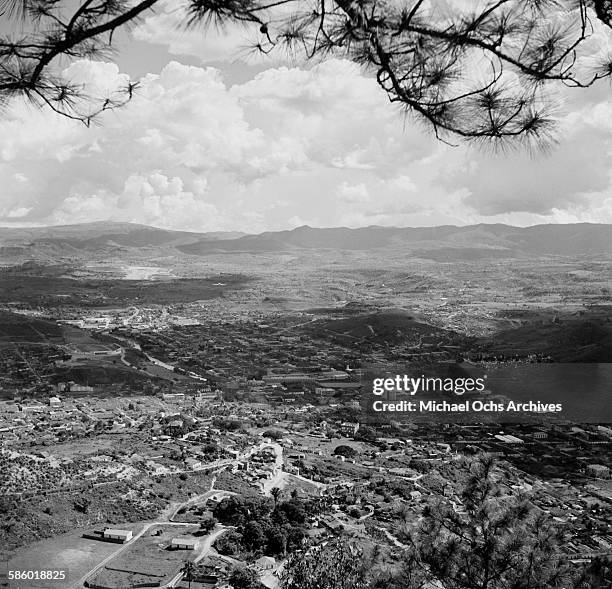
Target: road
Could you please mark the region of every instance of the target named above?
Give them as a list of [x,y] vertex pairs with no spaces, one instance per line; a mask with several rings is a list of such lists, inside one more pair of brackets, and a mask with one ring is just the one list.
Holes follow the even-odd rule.
[[[122,336],[114,335],[112,336],[126,343],[131,347],[143,353],[150,363],[176,374],[180,374],[175,372],[175,366],[152,356],[145,352],[143,352],[141,346],[135,340]],[[133,366],[125,360],[125,348],[121,347],[121,360],[124,364],[141,371],[151,376],[156,376],[155,374],[149,373],[146,369]],[[190,371],[186,371],[185,373],[181,373],[181,375],[201,382],[207,382],[207,379]]]
[[[197,563],[205,557],[211,554],[216,554],[216,550],[212,547],[217,538],[228,530],[228,528],[223,527],[208,535],[200,547],[198,555],[193,562]],[[169,589],[175,587],[181,580],[184,574],[181,570],[167,583],[160,586],[160,589]]]
[[179,510],[204,502],[210,497],[214,495],[221,495],[224,497],[228,497],[232,495],[236,495],[236,493],[229,491],[212,489],[203,494],[199,495],[192,498],[188,501],[179,505],[173,512],[169,519],[172,523],[177,515]]
[[[213,489],[214,483],[214,479],[210,490],[198,498],[193,498],[179,505],[169,519],[145,523],[143,527],[128,543],[119,545],[117,550],[105,558],[87,573],[80,578],[67,589],[83,589],[85,581],[96,573],[112,560],[130,547],[150,529],[155,526],[161,525],[182,527],[193,526],[193,523],[184,523],[171,521],[178,510],[200,500],[205,497],[218,493],[234,494],[233,492]],[[206,537],[202,544],[198,555],[194,561],[197,562],[214,550],[212,546],[214,542],[221,534],[225,532],[228,528],[222,527]],[[172,582],[176,580],[180,580],[182,573],[162,587],[172,587]]]
[[131,547],[132,543],[141,537],[153,526],[158,524],[158,522],[146,523],[140,532],[139,532],[127,543],[119,545],[118,549],[113,553],[104,559],[76,582],[70,586],[70,589],[82,589],[86,580],[97,572],[109,562],[128,548]]
[[264,481],[262,485],[262,490],[264,494],[270,496],[272,488],[279,486],[282,482],[285,474],[282,469],[283,467],[283,449],[281,445],[277,443],[272,442],[270,443],[262,443],[259,447],[259,449],[268,448],[272,448],[276,455],[273,473],[271,478]]
[[[233,492],[214,488],[215,478],[213,478],[210,490],[205,493],[180,504],[175,508],[168,519],[146,523],[140,532],[134,536],[132,540],[126,544],[119,545],[118,549],[99,563],[92,569],[69,587],[69,589],[83,589],[84,582],[129,547],[146,533],[152,527],[158,525],[193,526],[193,523],[184,523],[172,521],[179,510],[205,500],[212,495],[220,493],[231,495],[236,494]],[[273,442],[262,442],[246,451],[234,459],[227,459],[227,464],[243,460],[264,448],[272,448],[276,454],[273,476],[263,483],[263,492],[270,496],[272,488],[279,485],[287,473],[283,472],[283,449],[280,444]],[[212,545],[218,536],[225,532],[229,528],[220,528],[211,534],[204,540],[199,553],[195,560],[197,562],[213,551]],[[171,587],[182,578],[182,573],[176,575],[165,587]],[[205,468],[211,468],[210,464]]]

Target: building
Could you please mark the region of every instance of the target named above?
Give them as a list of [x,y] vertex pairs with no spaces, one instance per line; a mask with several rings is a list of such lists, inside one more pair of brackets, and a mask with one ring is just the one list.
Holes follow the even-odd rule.
[[52,407],[59,407],[61,404],[61,400],[57,397],[54,396],[49,398],[49,405]]
[[329,371],[324,371],[319,375],[321,379],[328,380],[347,380],[349,375],[346,372],[337,370],[331,370]]
[[589,464],[586,468],[586,473],[587,475],[595,478],[606,479],[610,478],[610,469],[604,465],[596,464]]
[[93,330],[102,329],[108,329],[110,322],[110,317],[89,317],[82,320],[82,325],[80,326],[84,329],[89,329]]
[[274,568],[276,564],[275,558],[267,556],[262,556],[255,562],[256,566],[263,570],[270,570]]
[[104,539],[113,541],[117,542],[126,543],[130,541],[133,536],[133,532],[129,530],[125,530],[108,528],[104,530],[103,535]]
[[523,440],[515,436],[507,434],[498,434],[493,437],[498,440],[505,443],[510,444],[523,444],[524,442]]
[[194,538],[182,537],[178,537],[171,540],[171,548],[178,550],[195,550],[197,546],[198,541]]
[[176,402],[180,402],[185,400],[185,394],[183,393],[164,393],[163,392],[162,397],[164,401]]
[[300,373],[290,373],[286,374],[268,374],[263,377],[263,381],[268,384],[277,383],[296,383],[309,382],[315,379],[311,376],[306,374]]
[[90,393],[94,391],[94,388],[90,386],[83,385],[77,384],[73,382],[69,382],[71,383],[68,383],[68,390],[73,393],[78,392],[82,393],[87,392],[85,393]]
[[354,436],[359,429],[360,424],[357,422],[343,422],[340,426],[341,433],[347,436]]

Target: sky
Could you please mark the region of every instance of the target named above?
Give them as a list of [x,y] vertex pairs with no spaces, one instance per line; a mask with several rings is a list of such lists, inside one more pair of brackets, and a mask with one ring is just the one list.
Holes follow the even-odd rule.
[[[429,226],[446,224],[503,223],[518,225],[582,222],[612,223],[612,89],[607,81],[592,89],[559,91],[559,144],[547,153],[499,152],[461,144],[453,148],[433,138],[431,131],[392,104],[370,76],[349,60],[329,59],[318,63],[246,57],[247,32],[231,26],[226,31],[182,30],[174,0],[169,1],[130,32],[121,35],[114,62],[81,61],[67,65],[66,74],[97,89],[112,88],[129,78],[142,80],[137,94],[125,108],[104,115],[99,124],[89,128],[15,99],[0,116],[0,226],[58,225],[106,220],[136,222],[176,230],[261,232],[302,226]],[[605,32],[597,31],[597,42],[612,45]]]

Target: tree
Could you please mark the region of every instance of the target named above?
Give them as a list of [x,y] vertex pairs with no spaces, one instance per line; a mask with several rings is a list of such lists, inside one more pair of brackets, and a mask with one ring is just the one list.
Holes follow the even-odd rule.
[[291,500],[278,503],[274,512],[274,515],[279,519],[288,521],[293,524],[303,524],[306,520],[306,508],[303,502],[298,499],[291,499]]
[[[250,26],[255,37],[251,49],[264,55],[282,47],[292,55],[313,59],[331,55],[348,58],[362,65],[387,93],[390,99],[433,129],[437,137],[472,140],[547,142],[554,127],[554,107],[545,90],[558,84],[582,89],[612,74],[612,58],[593,50],[597,22],[604,28],[612,26],[612,0],[497,0],[459,5],[426,0],[180,0],[186,28],[234,23]],[[116,31],[134,25],[163,0],[0,0],[3,13],[22,22],[23,33],[0,38],[0,99],[5,101],[18,94],[67,117],[89,124],[105,111],[123,106],[137,91],[136,82],[128,82],[104,96],[89,96],[87,89],[62,76],[58,61],[104,57],[112,50]]]
[[267,553],[270,554],[285,556],[287,551],[288,539],[287,534],[283,528],[283,527],[276,525],[271,525],[267,533]]
[[352,447],[348,445],[338,445],[334,450],[334,455],[343,456],[350,459],[355,457],[357,455],[357,451]]
[[339,539],[324,546],[320,545],[309,549],[306,553],[294,553],[286,563],[281,581],[282,589],[365,589],[370,585],[367,578],[368,560],[361,549],[343,540]]
[[188,582],[189,589],[191,588],[191,583],[196,570],[196,564],[192,561],[185,561],[181,570],[183,572],[184,576]]
[[236,567],[232,572],[228,580],[231,586],[235,589],[258,589],[262,586],[259,581],[258,576],[252,569],[245,567]]
[[231,556],[240,554],[242,547],[242,535],[234,530],[230,530],[218,538],[214,545],[218,552],[223,555],[229,555]]
[[608,557],[596,557],[585,567],[578,581],[574,586],[578,589],[601,589],[612,586],[612,559]]
[[559,534],[545,514],[536,512],[526,497],[503,495],[495,479],[499,473],[490,458],[479,458],[467,463],[468,477],[461,494],[465,514],[457,511],[446,502],[439,501],[425,509],[420,529],[408,539],[411,547],[401,576],[413,579],[412,584],[400,583],[391,586],[414,589],[428,582],[440,581],[446,589],[541,589],[557,587],[567,587],[573,576],[570,568],[559,555]]
[[251,498],[245,498],[237,496],[231,496],[225,498],[214,507],[213,514],[215,518],[225,524],[240,526],[250,520],[258,520],[266,518],[272,510],[271,502],[269,499]]
[[242,539],[244,544],[247,549],[254,552],[265,549],[267,542],[267,537],[264,529],[260,522],[252,520],[245,524],[242,534]]
[[419,528],[415,532],[408,529],[394,532],[407,547],[401,550],[402,565],[398,570],[381,568],[376,555],[365,555],[341,539],[324,547],[320,546],[290,557],[283,580],[283,589],[365,589],[423,589],[440,585],[447,589],[545,589],[562,588],[591,589],[608,586],[611,575],[610,561],[598,561],[587,567],[581,574],[561,557],[559,533],[545,514],[537,512],[525,497],[503,494],[497,480],[499,471],[490,459],[481,457],[466,463],[468,477],[460,493],[464,511],[457,511],[441,500],[425,508]]
[[213,530],[217,523],[217,521],[214,517],[206,516],[200,522],[199,527],[200,531],[205,534],[209,534]]
[[375,442],[377,437],[374,429],[370,427],[366,426],[361,426],[357,432],[354,437],[355,440],[373,443]]
[[281,489],[277,487],[273,487],[270,492],[274,500],[275,506],[278,504],[278,501],[282,491]]

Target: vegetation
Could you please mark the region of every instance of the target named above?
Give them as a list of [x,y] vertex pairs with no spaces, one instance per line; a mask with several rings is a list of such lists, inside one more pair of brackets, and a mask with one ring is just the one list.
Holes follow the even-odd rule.
[[200,527],[200,532],[204,534],[208,534],[213,531],[218,521],[213,517],[207,515],[205,518],[201,519],[199,523]]
[[231,586],[235,589],[260,589],[262,586],[258,579],[256,572],[249,568],[245,567],[236,567],[232,572],[228,580]]
[[456,512],[447,502],[438,501],[426,509],[421,529],[411,538],[412,558],[408,561],[411,566],[420,565],[424,578],[439,579],[448,589],[508,589],[516,587],[533,588],[557,587],[568,581],[571,572],[559,556],[559,535],[547,515],[536,513],[526,497],[502,495],[500,486],[496,484],[494,465],[491,459],[478,459],[469,464],[470,474],[461,494],[466,514]]
[[[435,1],[419,0],[399,3],[376,0],[282,0],[268,3],[262,0],[184,0],[178,4],[187,28],[234,23],[252,26],[253,52],[267,54],[280,47],[293,55],[313,58],[331,55],[348,58],[362,65],[394,101],[431,127],[438,137],[455,137],[466,140],[510,140],[546,142],[554,125],[553,106],[545,93],[549,86],[562,84],[581,89],[612,75],[612,61],[609,56],[591,56],[589,67],[584,64],[583,48],[595,54],[592,45],[597,26],[611,26],[612,6],[608,0],[503,0],[478,3],[455,3],[445,11]],[[96,98],[58,72],[57,63],[62,59],[89,59],[110,54],[117,30],[131,26],[159,4],[162,0],[81,0],[75,4],[64,0],[3,0],[3,13],[26,22],[24,35],[0,38],[0,97],[5,101],[18,94],[65,116],[90,124],[100,113],[121,107],[132,98],[138,83],[130,82]]]
[[334,454],[339,456],[343,456],[350,459],[355,457],[358,453],[352,446],[346,445],[338,445],[334,450]]
[[196,564],[192,561],[185,561],[182,570],[184,574],[184,578],[188,581],[188,588],[191,589],[191,585],[196,569]]
[[293,555],[288,562],[283,583],[284,589],[308,589],[316,587],[327,589],[420,589],[441,585],[448,589],[550,589],[564,587],[588,588],[605,587],[610,575],[610,562],[597,562],[580,572],[561,556],[559,532],[544,513],[535,511],[528,498],[520,495],[504,495],[497,481],[499,474],[490,458],[477,458],[466,465],[469,473],[460,494],[465,511],[457,511],[447,502],[440,498],[425,508],[421,523],[416,530],[404,528],[396,532],[403,545],[400,569],[390,570],[375,566],[355,547],[341,539],[325,547],[319,546],[302,554]]
[[341,539],[324,546],[318,546],[311,549],[304,554],[298,553],[291,556],[287,563],[282,581],[282,589],[367,589],[369,585],[368,563],[362,551],[353,544],[349,544]]
[[236,530],[232,530],[219,538],[215,545],[220,554],[237,555],[248,553],[255,555],[283,556],[300,548],[305,535],[305,526],[308,515],[315,512],[317,505],[295,498],[285,501],[278,500],[274,503],[267,499],[232,496],[222,500],[214,510],[214,516],[223,524],[236,526]]

